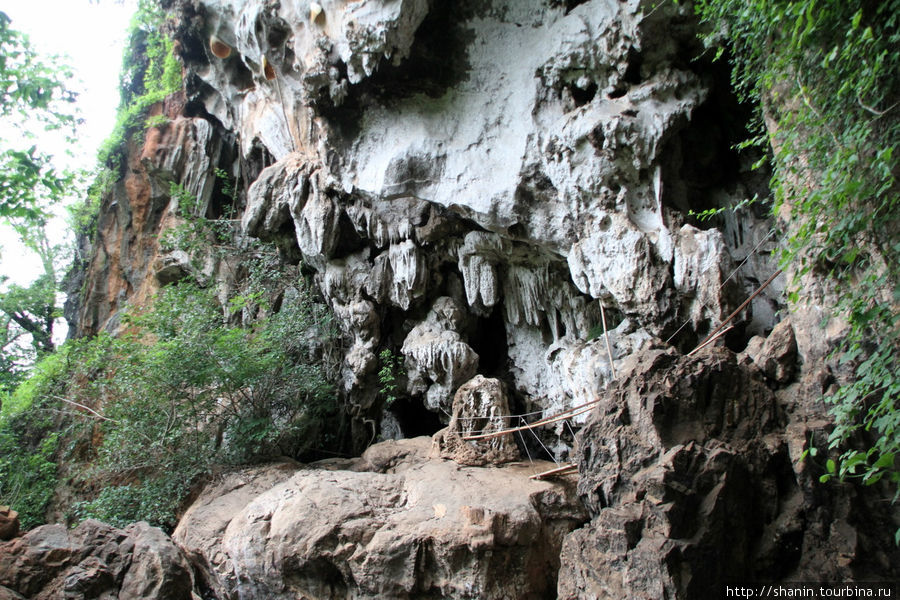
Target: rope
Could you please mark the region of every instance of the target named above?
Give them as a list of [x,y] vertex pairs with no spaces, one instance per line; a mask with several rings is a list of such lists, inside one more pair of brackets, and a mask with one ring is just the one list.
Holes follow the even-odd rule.
[[[527,445],[525,442],[524,437],[521,431],[519,431],[518,434],[523,447],[524,448],[530,464],[534,463]],[[524,423],[524,418],[520,420]]]
[[559,466],[559,462],[557,461],[555,457],[544,444],[534,430],[534,428],[529,428],[529,430],[547,454],[556,465]]
[[576,406],[561,412],[556,415],[542,419],[533,423],[513,428],[498,431],[490,433],[464,436],[462,439],[468,441],[498,437],[505,434],[531,429],[544,425],[556,422],[582,414],[591,410],[593,406],[599,403],[603,399],[598,399]]
[[753,300],[758,295],[777,277],[783,272],[780,268],[772,275],[732,313],[694,350],[698,350],[712,341],[714,337],[718,337],[719,332]]
[[[718,288],[719,291],[728,283],[747,262],[751,256],[755,254],[766,240],[776,231],[773,227],[747,255],[743,260],[731,273]],[[686,326],[691,322],[690,317],[664,342],[667,344]]]
[[[510,419],[544,414],[543,410],[526,413],[503,415],[498,415],[490,418],[499,419]],[[480,420],[486,418],[481,416],[471,417],[464,417],[458,416],[457,420],[462,422]],[[441,409],[448,418],[452,418],[452,415],[445,410]]]

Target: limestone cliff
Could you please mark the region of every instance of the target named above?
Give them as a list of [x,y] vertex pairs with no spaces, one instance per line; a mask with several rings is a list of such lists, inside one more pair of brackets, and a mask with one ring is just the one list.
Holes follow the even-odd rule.
[[[815,401],[830,377],[822,362],[802,361],[815,334],[794,335],[782,297],[784,278],[777,278],[735,318],[717,346],[684,357],[778,269],[773,254],[779,239],[765,208],[755,204],[704,223],[689,214],[767,195],[765,175],[749,169],[754,159],[731,149],[743,137],[746,109],[735,102],[722,67],[701,60],[690,6],[635,0],[507,0],[443,2],[426,0],[170,0],[178,52],[185,69],[185,94],[160,108],[170,118],[130,149],[122,180],[108,193],[83,274],[82,295],[68,313],[80,335],[115,328],[119,309],[182,275],[228,281],[228,256],[198,262],[158,246],[158,236],[178,218],[170,182],[199,199],[200,213],[221,216],[225,199],[213,169],[223,169],[238,181],[239,234],[276,242],[285,261],[304,264],[341,323],[345,343],[340,400],[354,430],[348,449],[361,452],[378,432],[383,439],[429,434],[463,414],[453,399],[493,412],[484,421],[507,410],[537,420],[599,399],[598,407],[520,441],[518,450],[577,463],[579,501],[564,482],[531,489],[508,467],[487,474],[468,466],[449,473],[424,457],[377,468],[353,462],[307,471],[292,465],[233,474],[199,497],[174,536],[191,558],[207,598],[435,597],[712,598],[726,580],[887,577],[897,568],[896,551],[853,516],[870,510],[875,524],[890,521],[885,507],[848,486],[830,498],[799,458],[811,432],[828,426]],[[386,407],[379,391],[379,357],[385,349],[403,360],[402,401]],[[443,436],[444,456],[458,456],[463,438]],[[203,518],[218,502],[229,504],[218,523]],[[439,502],[436,479],[452,500]],[[465,505],[465,485],[479,489]],[[513,459],[516,447],[492,454]]]
[[[343,384],[346,401],[361,418],[381,419],[375,396],[377,355],[385,347],[405,357],[409,394],[432,412],[448,411],[454,389],[477,373],[501,376],[513,386],[518,403],[549,413],[597,396],[614,371],[601,338],[601,305],[607,315],[614,363],[659,338],[687,350],[775,270],[769,222],[746,211],[728,217],[722,231],[688,219],[688,211],[736,203],[766,190],[729,146],[742,135],[740,111],[722,81],[692,61],[698,50],[689,9],[665,5],[651,11],[638,2],[519,2],[446,6],[421,1],[325,3],[312,21],[309,3],[207,2],[177,3],[179,49],[186,68],[187,97],[181,114],[149,134],[142,149],[134,149],[122,190],[110,196],[76,326],[81,333],[95,331],[147,280],[165,281],[181,259],[157,253],[151,235],[164,225],[169,181],[201,199],[201,212],[217,212],[212,168],[225,168],[243,183],[242,228],[247,235],[277,241],[285,256],[313,268],[320,289],[341,319],[351,346],[346,355]],[[779,305],[778,281],[737,318],[734,344],[772,328]],[[209,43],[213,39],[229,53],[218,59]]]

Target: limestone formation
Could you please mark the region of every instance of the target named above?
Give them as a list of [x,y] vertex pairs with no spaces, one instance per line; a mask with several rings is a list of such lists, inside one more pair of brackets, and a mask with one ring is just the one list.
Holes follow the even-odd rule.
[[463,341],[458,331],[463,315],[462,310],[451,298],[443,297],[437,300],[425,320],[414,327],[405,340],[402,347],[411,381],[410,386],[419,386],[425,390],[425,401],[427,406],[434,409],[445,407],[449,408],[449,401],[455,389],[474,375],[477,367],[478,357],[468,344]]
[[[850,505],[861,507],[862,500],[848,487],[824,497],[811,492],[816,481],[804,463],[794,462],[808,432],[799,422],[785,428],[787,415],[758,369],[740,363],[734,354],[724,349],[707,349],[692,358],[652,349],[634,357],[630,378],[617,384],[578,436],[579,492],[593,518],[589,524],[567,536],[563,547],[558,596],[563,599],[641,597],[701,598],[718,596],[727,581],[847,581],[871,576],[865,561],[853,562],[863,550],[855,536],[863,534],[847,522]],[[807,519],[810,513],[830,514],[834,521],[825,529]],[[877,501],[866,505],[874,522],[889,518]],[[822,560],[822,555],[843,556],[846,560]]]
[[133,524],[124,529],[117,529],[95,520],[87,520],[71,530],[60,524],[40,526],[11,541],[0,543],[0,598],[29,598],[33,600],[139,598],[151,600],[195,600],[193,571],[182,553],[163,532],[144,523]]
[[275,465],[250,468],[229,474],[207,488],[182,519],[173,537],[199,566],[204,581],[219,599],[246,598],[418,598],[423,596],[464,599],[542,598],[554,595],[559,549],[563,536],[583,521],[583,512],[568,482],[551,483],[531,481],[528,476],[547,466],[522,464],[490,469],[460,467],[451,462],[425,458],[431,443],[430,438],[376,444],[360,459],[303,468]]
[[519,459],[520,455],[514,437],[507,435],[479,440],[466,441],[463,437],[469,435],[490,435],[511,427],[510,410],[506,391],[502,382],[478,375],[458,388],[454,398],[452,415],[448,427],[435,434],[435,440],[439,456],[452,460],[462,465],[477,466],[505,463]]
[[[627,335],[646,340],[678,333],[676,343],[689,344],[717,325],[774,265],[744,241],[769,227],[765,220],[746,218],[737,236],[689,225],[685,214],[699,203],[735,204],[752,190],[752,182],[736,170],[727,179],[697,174],[717,172],[717,153],[730,154],[728,144],[706,133],[693,116],[717,111],[709,96],[716,84],[688,67],[696,48],[689,7],[671,3],[649,9],[640,2],[587,1],[573,4],[541,0],[446,3],[424,1],[266,4],[253,0],[202,0],[181,3],[180,38],[199,51],[181,53],[190,78],[189,98],[242,140],[238,151],[248,158],[259,145],[271,159],[250,187],[242,222],[246,234],[276,241],[284,254],[312,266],[324,295],[341,319],[350,341],[343,369],[342,392],[360,419],[379,419],[377,356],[383,348],[405,356],[409,373],[407,394],[436,413],[448,412],[457,386],[501,362],[520,401],[551,413],[594,396],[609,383],[613,370],[603,344],[595,343],[600,302],[614,318],[610,330],[627,320]],[[761,332],[774,326],[773,291],[739,319]],[[478,332],[490,319],[506,356],[485,358]],[[214,34],[238,55],[224,61],[211,56],[204,41]],[[453,323],[439,323],[433,307],[452,300],[461,316]],[[703,143],[702,165],[693,165],[690,144]],[[365,306],[365,319],[342,318]],[[619,345],[617,361],[637,346]],[[378,321],[394,323],[389,331],[370,325]],[[733,267],[754,255],[737,274]]]
[[[897,550],[883,540],[890,509],[846,484],[826,493],[818,482],[820,464],[798,461],[813,437],[826,438],[830,425],[818,400],[836,381],[824,359],[842,333],[839,319],[819,330],[827,299],[785,316],[782,275],[740,313],[717,345],[686,355],[776,270],[777,234],[765,209],[746,205],[704,222],[692,213],[736,206],[770,191],[733,145],[747,136],[729,81],[702,56],[691,3],[638,0],[426,0],[356,1],[168,0],[186,90],[152,109],[169,119],[127,147],[121,180],[104,196],[95,239],[80,241],[84,269],[70,279],[71,290],[85,290],[65,311],[77,335],[116,330],[123,307],[146,302],[157,288],[188,276],[227,291],[240,267],[226,252],[166,248],[161,242],[189,207],[198,217],[227,218],[241,244],[253,238],[274,242],[282,259],[309,274],[340,326],[343,356],[337,385],[346,450],[362,458],[335,458],[306,467],[290,462],[233,470],[213,479],[185,514],[173,536],[195,572],[194,593],[219,600],[267,598],[720,598],[723,581],[897,577]],[[0,598],[73,592],[177,598],[192,585],[183,557],[142,525],[121,532],[92,522],[72,531],[42,527],[0,547]],[[568,478],[538,483],[527,476],[553,464],[519,464],[513,437],[470,445],[461,434],[505,427],[507,413],[546,417],[585,403],[596,403],[564,427],[536,430],[538,452],[573,458],[578,465],[578,500]],[[400,437],[411,420],[430,434],[450,423],[433,448],[429,437],[370,445],[375,436]],[[387,407],[382,356],[398,358],[393,406]],[[140,587],[152,581],[172,581],[169,593]],[[233,177],[233,192],[226,195],[216,169]]]

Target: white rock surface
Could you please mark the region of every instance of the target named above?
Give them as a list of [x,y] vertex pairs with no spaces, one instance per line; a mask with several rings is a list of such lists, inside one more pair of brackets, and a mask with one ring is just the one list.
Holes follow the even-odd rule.
[[[493,363],[508,373],[519,401],[551,412],[599,394],[612,376],[605,345],[589,339],[599,323],[600,301],[613,319],[611,330],[627,319],[629,336],[666,338],[687,321],[681,340],[695,339],[716,326],[758,279],[766,261],[752,261],[753,277],[740,273],[724,286],[736,263],[751,253],[750,240],[761,239],[756,229],[731,225],[728,236],[684,224],[694,182],[687,180],[693,149],[679,139],[709,95],[709,85],[689,69],[695,39],[687,4],[591,0],[574,5],[546,0],[438,3],[421,0],[321,2],[315,7],[305,0],[265,3],[254,0],[196,0],[203,17],[192,26],[207,56],[190,56],[187,66],[198,78],[194,99],[239,135],[245,156],[258,144],[276,159],[253,186],[243,222],[246,232],[259,237],[282,237],[292,219],[298,248],[350,338],[342,383],[347,401],[377,419],[377,356],[383,348],[405,356],[410,394],[433,411],[448,411],[455,388]],[[756,331],[773,325],[774,302],[762,297],[747,318]],[[725,182],[707,192],[723,204],[735,203],[748,193],[742,182]],[[206,46],[213,33],[236,50],[227,60],[215,58]],[[459,316],[449,323],[432,308],[451,299]],[[493,362],[478,358],[484,350],[506,353]],[[501,320],[489,333],[505,340],[486,340],[485,323]],[[617,345],[618,359],[636,345]]]

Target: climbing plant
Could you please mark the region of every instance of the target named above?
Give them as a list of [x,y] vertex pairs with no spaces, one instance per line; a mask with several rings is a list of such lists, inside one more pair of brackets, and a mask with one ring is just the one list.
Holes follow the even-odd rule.
[[398,395],[402,392],[400,383],[405,374],[403,364],[402,357],[395,354],[388,348],[384,348],[379,354],[379,361],[380,367],[378,373],[378,377],[380,385],[379,392],[384,401],[385,406],[389,407],[398,400]]
[[[181,66],[174,54],[174,43],[164,30],[166,15],[155,0],[140,0],[129,28],[120,77],[120,87],[121,99],[113,132],[101,146],[99,153],[100,163],[117,169],[120,158],[116,155],[124,150],[124,141],[133,133],[143,130],[142,121],[147,118],[146,112],[149,107],[163,100],[169,95],[182,88],[182,75]],[[159,124],[161,119],[155,118],[155,124]]]
[[[839,453],[827,461],[823,482],[834,476],[858,478],[867,485],[888,477],[900,493],[900,371],[900,227],[900,189],[897,182],[900,129],[900,0],[849,2],[842,0],[697,0],[695,8],[710,32],[705,37],[706,44],[731,60],[733,85],[743,99],[760,105],[760,123],[767,121],[767,133],[760,127],[755,143],[770,143],[774,151],[773,188],[776,194],[776,211],[789,217],[789,243],[782,260],[801,274],[812,271],[827,278],[837,291],[838,301],[833,313],[847,321],[850,330],[833,357],[853,371],[853,378],[827,399],[836,423],[828,444]],[[803,301],[801,289],[790,292],[793,302]],[[849,442],[858,437],[868,440],[864,447]]]

